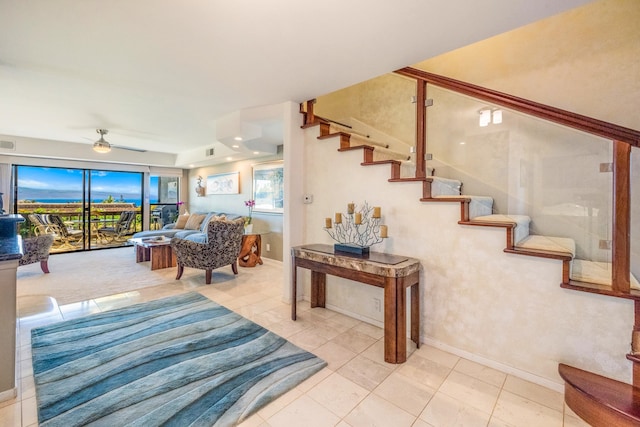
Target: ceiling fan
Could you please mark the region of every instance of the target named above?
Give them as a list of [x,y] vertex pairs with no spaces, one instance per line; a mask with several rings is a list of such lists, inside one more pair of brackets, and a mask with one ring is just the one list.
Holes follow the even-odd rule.
[[96,129],[96,132],[101,135],[99,139],[93,143],[93,150],[101,154],[110,152],[112,148],[126,149],[127,150],[141,152],[145,152],[148,150],[119,146],[110,144],[109,142],[104,139],[104,135],[108,134],[109,131],[106,129]]
[[108,130],[104,129],[97,129],[96,131],[100,134],[100,138],[99,140],[94,142],[93,147],[94,151],[98,152],[99,153],[107,153],[111,151],[111,146],[109,142],[108,142],[104,139],[104,135],[108,133]]

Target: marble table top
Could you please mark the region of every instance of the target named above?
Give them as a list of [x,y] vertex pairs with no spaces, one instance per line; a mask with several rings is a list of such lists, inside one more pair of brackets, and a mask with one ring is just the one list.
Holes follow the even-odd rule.
[[313,261],[357,271],[361,271],[385,277],[404,277],[420,270],[420,260],[408,257],[375,252],[371,252],[366,256],[362,256],[340,252],[336,254],[332,245],[320,244],[309,244],[292,247],[292,255],[298,258]]

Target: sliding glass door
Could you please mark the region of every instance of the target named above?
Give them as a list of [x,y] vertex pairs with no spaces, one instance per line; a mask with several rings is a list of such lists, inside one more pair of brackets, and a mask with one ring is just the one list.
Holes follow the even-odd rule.
[[28,220],[22,224],[20,232],[24,236],[44,234],[52,234],[56,237],[51,252],[67,252],[125,245],[132,234],[141,229],[141,209],[143,197],[143,174],[138,172],[123,172],[100,170],[42,167],[16,165],[14,172],[16,181],[14,198],[15,202],[14,211],[23,215]]

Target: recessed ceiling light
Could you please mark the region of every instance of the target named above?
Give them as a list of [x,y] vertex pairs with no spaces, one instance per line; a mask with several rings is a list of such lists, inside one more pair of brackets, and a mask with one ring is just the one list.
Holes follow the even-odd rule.
[[239,148],[239,145],[235,144],[231,146],[233,147],[231,148]]
[[462,145],[465,145],[465,142],[463,141],[458,144]]
[[189,167],[189,168],[193,168],[195,165],[194,164],[190,164]]
[[261,153],[258,151],[255,151],[252,153],[256,155],[259,154]]
[[238,141],[242,141],[243,139],[242,137],[238,136],[237,136],[233,138],[235,139],[234,140]]
[[234,159],[231,157],[227,157],[226,159],[227,161],[231,161]]

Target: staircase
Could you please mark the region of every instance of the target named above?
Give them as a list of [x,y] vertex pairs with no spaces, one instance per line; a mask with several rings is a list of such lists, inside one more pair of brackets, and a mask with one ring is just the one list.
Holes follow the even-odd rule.
[[[575,259],[577,245],[573,239],[563,237],[535,235],[530,234],[531,218],[525,215],[509,215],[493,212],[493,199],[487,196],[467,195],[462,193],[463,183],[458,180],[434,176],[432,171],[427,171],[430,176],[422,177],[408,177],[401,172],[411,158],[388,154],[388,143],[370,140],[366,135],[354,135],[346,129],[337,127],[313,116],[312,105],[307,104],[306,112],[301,105],[301,111],[305,117],[305,128],[320,126],[319,139],[326,140],[337,139],[339,143],[338,152],[361,150],[363,155],[361,165],[366,167],[388,165],[390,169],[389,182],[422,182],[422,193],[419,201],[426,203],[460,203],[460,218],[458,222],[461,226],[503,228],[505,232],[505,245],[504,252],[517,255],[562,260],[562,288],[598,293],[635,300],[636,316],[631,354],[627,357],[634,362],[634,383],[640,379],[640,293],[624,293],[612,291],[611,264]],[[607,378],[560,363],[559,372],[565,383],[565,400],[579,416],[596,426],[625,425],[640,425],[640,387]],[[640,290],[639,282],[630,274],[631,289]]]

